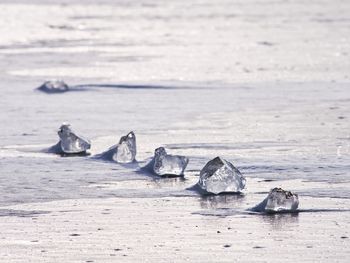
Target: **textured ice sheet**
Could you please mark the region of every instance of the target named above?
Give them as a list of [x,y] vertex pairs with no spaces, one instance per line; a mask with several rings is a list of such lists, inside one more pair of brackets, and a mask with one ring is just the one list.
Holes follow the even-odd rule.
[[[0,52],[12,59],[18,58],[18,54],[30,61],[31,67],[18,67],[13,63],[5,63],[7,72],[16,76],[56,77],[106,79],[123,81],[172,80],[226,82],[287,81],[348,81],[349,51],[347,36],[349,32],[349,3],[340,0],[307,2],[307,7],[303,1],[264,3],[255,0],[241,1],[218,0],[214,3],[204,0],[193,2],[183,1],[171,2],[147,1],[128,3],[121,1],[105,0],[97,4],[93,1],[82,4],[78,1],[70,2],[72,8],[62,5],[62,1],[39,0],[30,2],[21,0],[14,3],[7,0],[1,4],[0,17],[5,18],[0,21],[1,48]],[[50,59],[53,55],[57,59]]]
[[[18,214],[27,214],[30,218],[22,218],[15,216],[0,217],[0,227],[2,238],[0,242],[0,256],[6,262],[27,262],[29,258],[34,261],[84,262],[89,261],[106,261],[137,262],[145,258],[150,258],[156,262],[232,262],[232,258],[248,262],[281,262],[295,262],[301,259],[306,262],[327,262],[331,259],[338,262],[347,262],[349,250],[349,212],[327,212],[269,215],[238,213],[237,208],[246,206],[247,199],[235,199],[236,196],[216,196],[208,198],[171,197],[161,198],[123,198],[63,200],[39,204],[22,204],[9,207]],[[338,200],[331,198],[305,198],[305,202],[311,207],[343,209],[349,207],[349,200]],[[33,211],[51,211],[47,214],[30,215]],[[232,212],[228,209],[218,209],[232,207]],[[211,254],[204,248],[210,248]]]
[[[288,183],[280,185],[286,177],[301,180],[313,185],[299,193],[303,195],[349,198],[348,184],[350,173],[349,123],[350,105],[348,73],[350,52],[347,37],[350,31],[348,16],[350,4],[343,1],[327,1],[307,3],[299,1],[264,2],[264,9],[259,1],[219,1],[214,3],[204,0],[192,4],[187,1],[142,3],[105,0],[98,4],[73,1],[69,8],[60,1],[2,1],[0,11],[0,61],[1,73],[0,119],[1,125],[0,142],[2,203],[31,201],[41,199],[95,196],[106,196],[100,188],[84,189],[90,182],[140,178],[141,174],[134,173],[134,169],[126,169],[80,157],[71,159],[48,156],[40,152],[29,152],[13,145],[43,145],[56,140],[57,124],[67,120],[74,124],[74,128],[97,142],[91,149],[93,154],[99,153],[116,143],[114,138],[104,141],[100,138],[134,130],[138,135],[138,160],[145,161],[153,155],[153,149],[164,144],[169,151],[192,158],[187,169],[195,177],[182,185],[173,184],[176,192],[191,185],[207,160],[219,155],[239,163],[239,168],[248,179],[257,177],[272,180],[282,188],[295,189]],[[72,86],[84,85],[84,91],[50,95],[32,91],[46,79],[61,78]],[[155,194],[153,189],[142,193],[146,196]],[[39,189],[49,189],[43,194],[38,194]],[[130,195],[139,193],[131,187]]]
[[[51,261],[69,262],[106,261],[138,262],[145,258],[155,261],[239,261],[296,262],[301,260],[313,262],[349,261],[349,211],[350,155],[349,118],[350,114],[349,69],[350,1],[233,1],[229,0],[167,1],[97,1],[33,0],[2,0],[0,6],[0,124],[0,187],[1,221],[0,258],[5,262]],[[66,158],[42,152],[43,146],[56,140],[57,124],[68,120],[93,141],[91,154],[100,153],[115,143],[115,135],[135,131],[138,137],[138,158],[141,167],[153,154],[153,149],[162,144],[171,152],[190,157],[185,178],[154,178],[133,167],[127,167],[86,157]],[[196,192],[185,190],[197,182],[200,169],[216,155],[235,162],[248,180],[245,195],[224,195],[199,197]],[[288,215],[267,215],[247,211],[266,197],[270,188],[292,189],[298,193],[302,201],[299,208],[303,213]],[[77,91],[50,95],[34,91],[45,79],[61,78]],[[37,214],[46,210],[49,214]]]

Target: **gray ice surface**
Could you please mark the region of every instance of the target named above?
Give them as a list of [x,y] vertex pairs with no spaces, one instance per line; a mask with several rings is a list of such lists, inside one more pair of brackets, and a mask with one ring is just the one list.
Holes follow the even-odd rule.
[[[124,1],[104,0],[98,1],[56,0],[13,1],[3,0],[0,9],[0,124],[0,201],[1,205],[71,198],[101,198],[115,196],[169,196],[190,194],[183,190],[196,183],[201,169],[209,159],[220,156],[227,160],[234,160],[247,180],[261,178],[261,184],[270,182],[287,189],[297,189],[284,183],[286,179],[302,181],[297,190],[299,195],[317,198],[350,198],[349,184],[350,180],[350,117],[349,70],[350,2],[338,0],[330,1],[233,1],[229,0],[169,1]],[[115,143],[115,134],[125,134],[132,129],[138,136],[137,160],[142,162],[153,155],[153,149],[162,144],[170,152],[190,157],[184,180],[169,178],[158,180],[108,162],[95,162],[87,157],[67,158],[28,150],[29,147],[44,148],[57,139],[57,124],[67,120],[74,124],[75,130],[92,139],[92,154],[100,153]],[[82,91],[53,94],[32,91],[47,79],[61,79],[72,87],[80,86]],[[266,191],[265,187],[249,193],[259,201],[264,198],[255,192]],[[118,189],[106,187],[114,183],[118,185]]]

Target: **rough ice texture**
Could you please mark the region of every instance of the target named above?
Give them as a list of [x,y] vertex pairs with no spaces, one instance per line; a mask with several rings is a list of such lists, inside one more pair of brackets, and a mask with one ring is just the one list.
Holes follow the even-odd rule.
[[59,130],[58,133],[60,140],[59,144],[63,153],[72,154],[82,153],[88,151],[86,150],[90,149],[91,145],[90,141],[81,137],[76,135],[71,129],[69,124],[62,124],[62,125]]
[[239,192],[243,190],[245,186],[246,181],[245,179],[238,169],[234,167],[231,163],[225,160],[220,157],[217,157],[207,163],[203,168],[200,173],[200,178],[198,184],[202,190],[208,193],[219,194],[225,192]]
[[272,188],[267,197],[259,204],[255,207],[253,209],[254,211],[261,212],[271,213],[286,212],[293,212],[297,210],[299,204],[298,195],[293,193],[289,191],[286,191],[280,188]]
[[110,149],[103,153],[96,157],[103,159],[110,160],[120,163],[130,163],[135,161],[137,151],[136,144],[136,138],[135,133],[131,131],[126,135],[121,137],[119,142],[118,144],[111,147],[110,148]]
[[69,90],[69,86],[64,82],[60,80],[53,80],[51,81],[47,81],[43,83],[39,88],[38,86],[38,90],[48,93],[61,93],[65,92]]
[[173,155],[168,155],[163,147],[160,147],[155,150],[154,160],[153,167],[153,172],[158,175],[161,176],[169,175],[170,176],[182,176],[184,175],[184,171],[189,161],[188,157],[183,156]]

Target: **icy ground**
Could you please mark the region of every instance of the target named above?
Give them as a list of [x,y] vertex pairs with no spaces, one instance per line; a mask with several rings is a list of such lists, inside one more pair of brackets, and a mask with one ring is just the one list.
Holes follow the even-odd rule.
[[[241,1],[209,0],[187,1],[123,1],[102,0],[98,1],[38,0],[1,0],[0,5],[0,205],[3,209],[0,215],[9,216],[7,206],[58,200],[90,198],[102,200],[107,197],[128,198],[163,198],[183,197],[191,203],[186,209],[196,214],[194,198],[200,198],[195,192],[186,190],[197,182],[199,171],[211,158],[221,156],[234,164],[247,179],[245,196],[241,201],[217,199],[210,201],[209,207],[201,205],[200,215],[223,216],[237,213],[218,209],[237,207],[242,211],[259,203],[274,186],[298,193],[301,209],[343,209],[343,213],[331,212],[330,218],[335,220],[343,227],[349,226],[350,174],[350,1],[265,1],[253,0]],[[172,154],[188,156],[190,161],[185,172],[185,179],[157,178],[138,172],[138,166],[126,167],[114,163],[93,159],[93,155],[105,151],[131,130],[135,132],[138,146],[136,159],[144,166],[152,156],[155,148],[163,146]],[[58,142],[57,129],[63,122],[68,122],[92,142],[91,156],[68,158],[45,153],[41,150]],[[61,94],[47,94],[36,90],[46,79],[60,78],[75,89]],[[329,249],[347,249],[349,244],[329,243]],[[298,232],[298,221],[293,227]]]

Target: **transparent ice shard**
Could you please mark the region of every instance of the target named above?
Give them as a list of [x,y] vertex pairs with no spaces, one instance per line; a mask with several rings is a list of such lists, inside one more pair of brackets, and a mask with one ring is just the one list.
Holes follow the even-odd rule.
[[153,161],[154,161],[153,166],[153,172],[158,175],[161,176],[169,175],[176,176],[183,176],[184,172],[185,169],[189,161],[188,157],[176,155],[168,155],[163,147],[162,147],[155,149],[155,153]]
[[203,168],[200,173],[200,178],[198,184],[201,189],[208,193],[217,194],[225,192],[232,192],[236,193],[240,192],[244,189],[246,181],[245,179],[238,169],[234,167],[231,163],[225,160],[220,157],[217,157],[207,163]]
[[274,213],[279,212],[293,212],[297,210],[299,204],[298,195],[293,193],[289,191],[286,191],[281,188],[274,188],[272,189],[271,189],[268,195],[260,204],[256,206],[253,210],[260,212]]
[[117,145],[115,153],[113,155],[113,160],[119,163],[128,163],[133,162],[135,161],[136,153],[136,138],[135,134],[132,131],[126,135],[121,137],[118,145]]
[[126,135],[121,137],[118,144],[111,147],[105,152],[102,153],[96,156],[98,158],[114,161],[120,163],[131,163],[135,161],[137,151],[136,144],[136,137],[133,131],[131,131]]
[[69,90],[69,86],[64,82],[60,80],[50,80],[52,81],[47,81],[43,83],[39,88],[38,86],[38,90],[48,93],[61,93],[65,92]]
[[86,152],[86,150],[90,149],[91,145],[90,141],[79,136],[74,133],[71,128],[69,124],[62,124],[58,132],[58,133],[60,140],[59,144],[63,153],[72,154],[82,153]]

